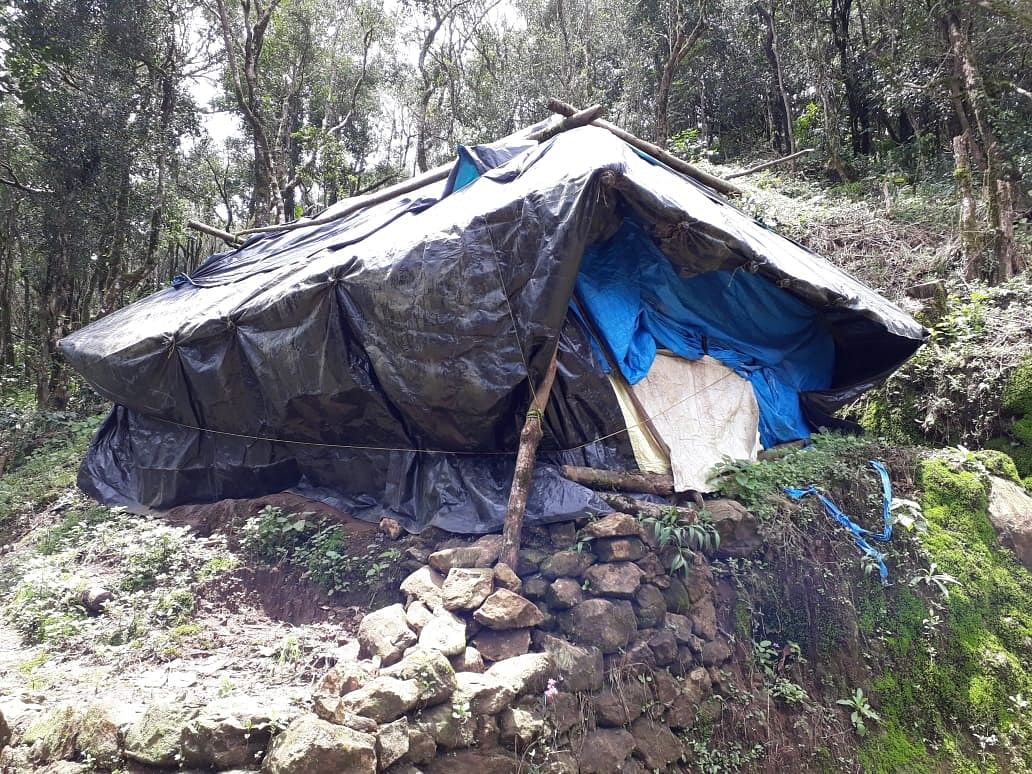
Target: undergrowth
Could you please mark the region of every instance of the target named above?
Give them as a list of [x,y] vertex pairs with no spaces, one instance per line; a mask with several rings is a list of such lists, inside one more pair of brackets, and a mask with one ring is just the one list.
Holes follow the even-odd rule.
[[[870,431],[898,442],[949,446],[960,444],[977,447],[996,437],[995,447],[1006,451],[1010,442],[1032,445],[1032,433],[1022,432],[1032,412],[1032,379],[1026,375],[1032,370],[1032,310],[1027,303],[1032,291],[1029,278],[1025,275],[993,289],[977,288],[950,297],[938,318],[925,320],[932,332],[927,343],[879,388],[866,394],[850,411]],[[1032,452],[1027,457],[1032,468]],[[1022,474],[1032,476],[1032,469]]]
[[[171,655],[170,644],[192,619],[196,604],[192,586],[230,570],[239,562],[228,552],[223,537],[196,538],[184,528],[175,528],[116,509],[100,507],[74,496],[51,526],[36,531],[28,550],[7,558],[0,566],[0,581],[8,583],[11,592],[0,609],[0,614],[22,637],[25,644],[42,644],[89,652],[101,657],[123,657],[127,650],[138,657]],[[94,615],[85,607],[84,592],[98,586],[111,594],[102,615]]]
[[[760,515],[768,550],[761,559],[727,559],[714,567],[736,587],[735,637],[752,644],[753,661],[762,672],[767,692],[782,702],[769,669],[777,654],[794,642],[810,665],[792,676],[815,704],[852,718],[860,767],[864,772],[980,771],[1032,772],[1032,576],[1009,551],[999,548],[986,512],[992,475],[1017,480],[1017,471],[1008,457],[992,451],[945,450],[933,453],[911,447],[889,448],[884,441],[836,436],[816,436],[811,447],[757,463],[727,463],[717,475],[722,492],[742,499]],[[895,524],[896,532],[886,549],[890,575],[886,586],[867,573],[849,536],[809,503],[789,504],[779,493],[781,487],[813,483],[832,496],[855,520],[874,528],[881,516],[880,487],[865,461],[876,456],[888,461],[898,497],[915,498],[919,513]]]
[[352,539],[344,526],[311,513],[292,513],[275,506],[267,506],[247,521],[242,530],[241,540],[244,551],[254,559],[272,564],[282,564],[301,572],[302,576],[312,581],[331,594],[346,594],[352,591],[373,593],[391,587],[397,573],[396,566],[401,555],[398,549],[369,546],[364,553],[355,552]]

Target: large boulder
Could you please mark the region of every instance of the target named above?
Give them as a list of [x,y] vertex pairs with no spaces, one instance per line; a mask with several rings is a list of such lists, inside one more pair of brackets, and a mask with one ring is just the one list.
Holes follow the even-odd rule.
[[613,774],[619,771],[621,766],[636,747],[635,739],[628,731],[621,729],[600,729],[574,739],[572,750],[578,762],[580,774]]
[[706,502],[706,510],[720,538],[717,555],[721,557],[748,558],[763,548],[763,540],[759,533],[759,523],[756,517],[737,501],[726,499],[715,499]]
[[601,539],[636,536],[641,537],[644,531],[637,519],[630,515],[621,513],[611,513],[604,517],[592,522],[582,529],[580,533],[582,538],[595,539]]
[[275,728],[289,719],[294,714],[286,705],[272,706],[255,697],[235,696],[216,700],[203,708],[183,726],[180,741],[183,761],[190,766],[223,770],[253,764],[266,750]]
[[633,599],[640,586],[644,573],[636,564],[629,562],[615,562],[595,565],[589,568],[584,574],[588,593],[597,596],[607,596],[625,599]]
[[418,701],[423,707],[442,703],[450,697],[456,688],[456,674],[450,662],[440,651],[418,648],[410,652],[397,664],[381,671],[382,676],[417,682],[418,688]]
[[317,696],[338,697],[357,689],[369,681],[375,674],[375,670],[367,663],[345,660],[337,663],[327,671],[315,686],[313,694]]
[[360,657],[378,657],[383,665],[390,665],[399,660],[407,649],[417,643],[417,636],[409,627],[406,619],[404,607],[400,604],[395,604],[367,614],[360,623],[357,635],[360,646]]
[[1013,550],[1018,560],[1028,569],[1032,571],[1032,499],[1021,486],[1011,481],[995,476],[991,478],[991,488],[988,507],[988,516],[995,530],[1001,544]]
[[361,688],[346,695],[341,701],[341,708],[346,711],[372,719],[381,724],[391,722],[415,707],[420,703],[420,686],[416,680],[409,680],[381,675]]
[[495,630],[506,630],[533,627],[542,623],[545,619],[543,614],[531,601],[520,595],[503,588],[492,593],[474,613],[474,619],[482,625]]
[[1,750],[10,743],[12,736],[11,731],[2,711],[0,709],[0,750]]
[[594,555],[586,552],[580,552],[573,550],[563,550],[546,557],[540,565],[540,573],[550,581],[560,577],[569,577],[576,578],[581,576],[595,561]]
[[76,745],[81,723],[81,713],[77,707],[70,703],[60,705],[41,714],[31,723],[22,736],[21,743],[31,747],[30,756],[37,762],[71,760],[75,758],[77,750]]
[[420,601],[432,610],[441,606],[443,599],[442,594],[443,576],[429,567],[424,566],[409,575],[400,585],[400,590],[410,597]]
[[507,686],[517,695],[542,692],[546,686],[548,679],[554,668],[554,663],[550,654],[533,653],[523,655],[497,662],[488,669],[485,674],[498,679]]
[[486,628],[476,635],[472,642],[478,652],[489,661],[500,661],[527,653],[529,650],[531,637],[529,629],[517,629],[505,631],[495,631]]
[[497,676],[477,673],[461,673],[456,673],[457,687],[452,702],[457,706],[468,706],[469,710],[474,716],[491,715],[497,714],[510,705],[514,699],[516,694],[509,682]]
[[314,715],[306,714],[298,718],[276,737],[266,758],[263,770],[269,774],[339,774],[344,771],[353,774],[374,774],[377,770],[376,737],[324,721]]
[[198,712],[197,707],[159,703],[150,705],[143,715],[127,732],[125,740],[125,756],[131,760],[147,765],[161,768],[177,765],[180,748],[180,741],[183,728]]
[[407,718],[403,717],[391,723],[381,726],[376,735],[377,762],[380,769],[386,769],[409,753],[409,723]]
[[76,747],[81,757],[93,762],[95,767],[108,768],[116,768],[121,759],[124,742],[123,728],[129,725],[136,719],[138,710],[134,706],[121,703],[103,702],[95,702],[86,708],[81,717]]
[[637,620],[631,603],[623,601],[619,602],[598,598],[586,600],[558,616],[559,625],[570,638],[579,644],[597,646],[604,653],[614,653],[625,647],[637,630]]
[[633,724],[631,730],[635,740],[637,750],[648,769],[661,771],[666,770],[669,765],[680,758],[683,752],[683,745],[673,733],[665,725],[658,723],[647,717],[640,717]]
[[438,705],[422,712],[417,722],[419,726],[431,736],[438,746],[447,749],[455,749],[473,746],[476,723],[468,707],[450,702]]
[[474,546],[464,546],[462,547],[441,549],[430,554],[428,560],[431,567],[438,572],[446,575],[452,568],[474,568],[480,566],[481,556],[481,551]]
[[602,688],[604,675],[603,666],[603,656],[600,648],[589,645],[575,645],[561,638],[542,633],[536,640],[537,647],[551,655],[563,689],[567,691],[596,691]]
[[466,645],[466,624],[461,618],[446,610],[440,608],[422,628],[418,640],[420,648],[437,650],[447,656],[459,655],[464,652]]
[[494,586],[494,575],[493,570],[486,568],[453,568],[448,573],[442,586],[443,600],[444,607],[450,610],[472,610],[478,608],[492,593]]

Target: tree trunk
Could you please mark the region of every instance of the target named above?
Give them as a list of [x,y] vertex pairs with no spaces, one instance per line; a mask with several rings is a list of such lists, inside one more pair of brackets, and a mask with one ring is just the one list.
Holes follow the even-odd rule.
[[1015,242],[1013,228],[1014,212],[1012,172],[991,123],[993,108],[984,84],[969,38],[970,21],[961,17],[959,10],[952,10],[946,15],[952,55],[959,64],[963,82],[965,102],[972,112],[984,152],[986,172],[984,188],[989,232],[989,255],[968,267],[969,279],[979,277],[991,283],[1003,282],[1025,269],[1025,261]]
[[705,3],[700,3],[697,19],[690,29],[684,4],[687,0],[671,0],[672,4],[669,28],[666,33],[667,44],[658,81],[655,114],[655,143],[660,146],[664,146],[670,136],[669,105],[672,87],[678,70],[684,63],[697,43],[705,26]]
[[978,274],[978,266],[982,256],[982,243],[980,230],[977,221],[977,207],[973,187],[969,148],[971,139],[965,134],[961,134],[954,137],[952,141],[955,167],[954,174],[959,196],[959,207],[958,230],[966,276],[973,276]]
[[756,11],[765,25],[766,33],[764,44],[764,49],[773,74],[779,100],[779,106],[784,155],[790,155],[796,151],[793,133],[793,117],[790,98],[785,83],[784,74],[780,59],[779,42],[774,15],[775,7],[772,2],[770,11],[759,2],[755,7]]

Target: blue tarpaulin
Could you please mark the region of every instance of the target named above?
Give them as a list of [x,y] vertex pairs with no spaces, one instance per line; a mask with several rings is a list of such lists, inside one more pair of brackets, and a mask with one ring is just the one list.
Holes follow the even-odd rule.
[[613,237],[586,249],[577,281],[577,293],[627,381],[634,385],[646,375],[660,347],[693,361],[708,353],[751,382],[760,410],[760,441],[765,447],[809,436],[811,430],[800,409],[800,391],[825,389],[830,386],[835,354],[833,337],[819,324],[816,311],[762,276],[744,270],[711,272],[683,278],[639,225],[627,218]]

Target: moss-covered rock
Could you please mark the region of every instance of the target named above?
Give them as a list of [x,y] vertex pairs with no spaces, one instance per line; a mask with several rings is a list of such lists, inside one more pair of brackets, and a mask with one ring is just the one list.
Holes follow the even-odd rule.
[[1009,376],[1004,389],[1002,406],[1005,412],[1014,415],[1027,415],[1032,414],[1032,356],[1025,359]]
[[81,725],[81,714],[72,704],[64,704],[44,713],[29,726],[22,737],[21,743],[31,747],[30,756],[37,762],[72,760],[76,754],[76,743]]
[[[955,454],[931,456],[920,464],[919,475],[928,530],[922,541],[931,565],[904,587],[889,593],[886,606],[891,664],[872,684],[884,721],[879,732],[863,743],[861,756],[867,771],[926,771],[932,758],[956,771],[964,771],[965,751],[974,748],[970,735],[995,736],[1002,749],[997,752],[1017,770],[1032,765],[1032,750],[1027,743],[1032,726],[1019,698],[1032,696],[1032,575],[1015,561],[1010,552],[998,548],[987,514],[988,482],[984,469],[1013,473],[1005,461],[987,455],[969,456]],[[933,753],[925,748],[924,739],[954,740]],[[996,770],[991,759],[980,770]],[[910,587],[922,590],[919,598]]]
[[127,758],[149,766],[166,767],[176,765],[181,757],[180,740],[184,726],[198,714],[198,708],[178,705],[152,704],[146,711],[140,720],[129,729],[125,741],[125,754]]

